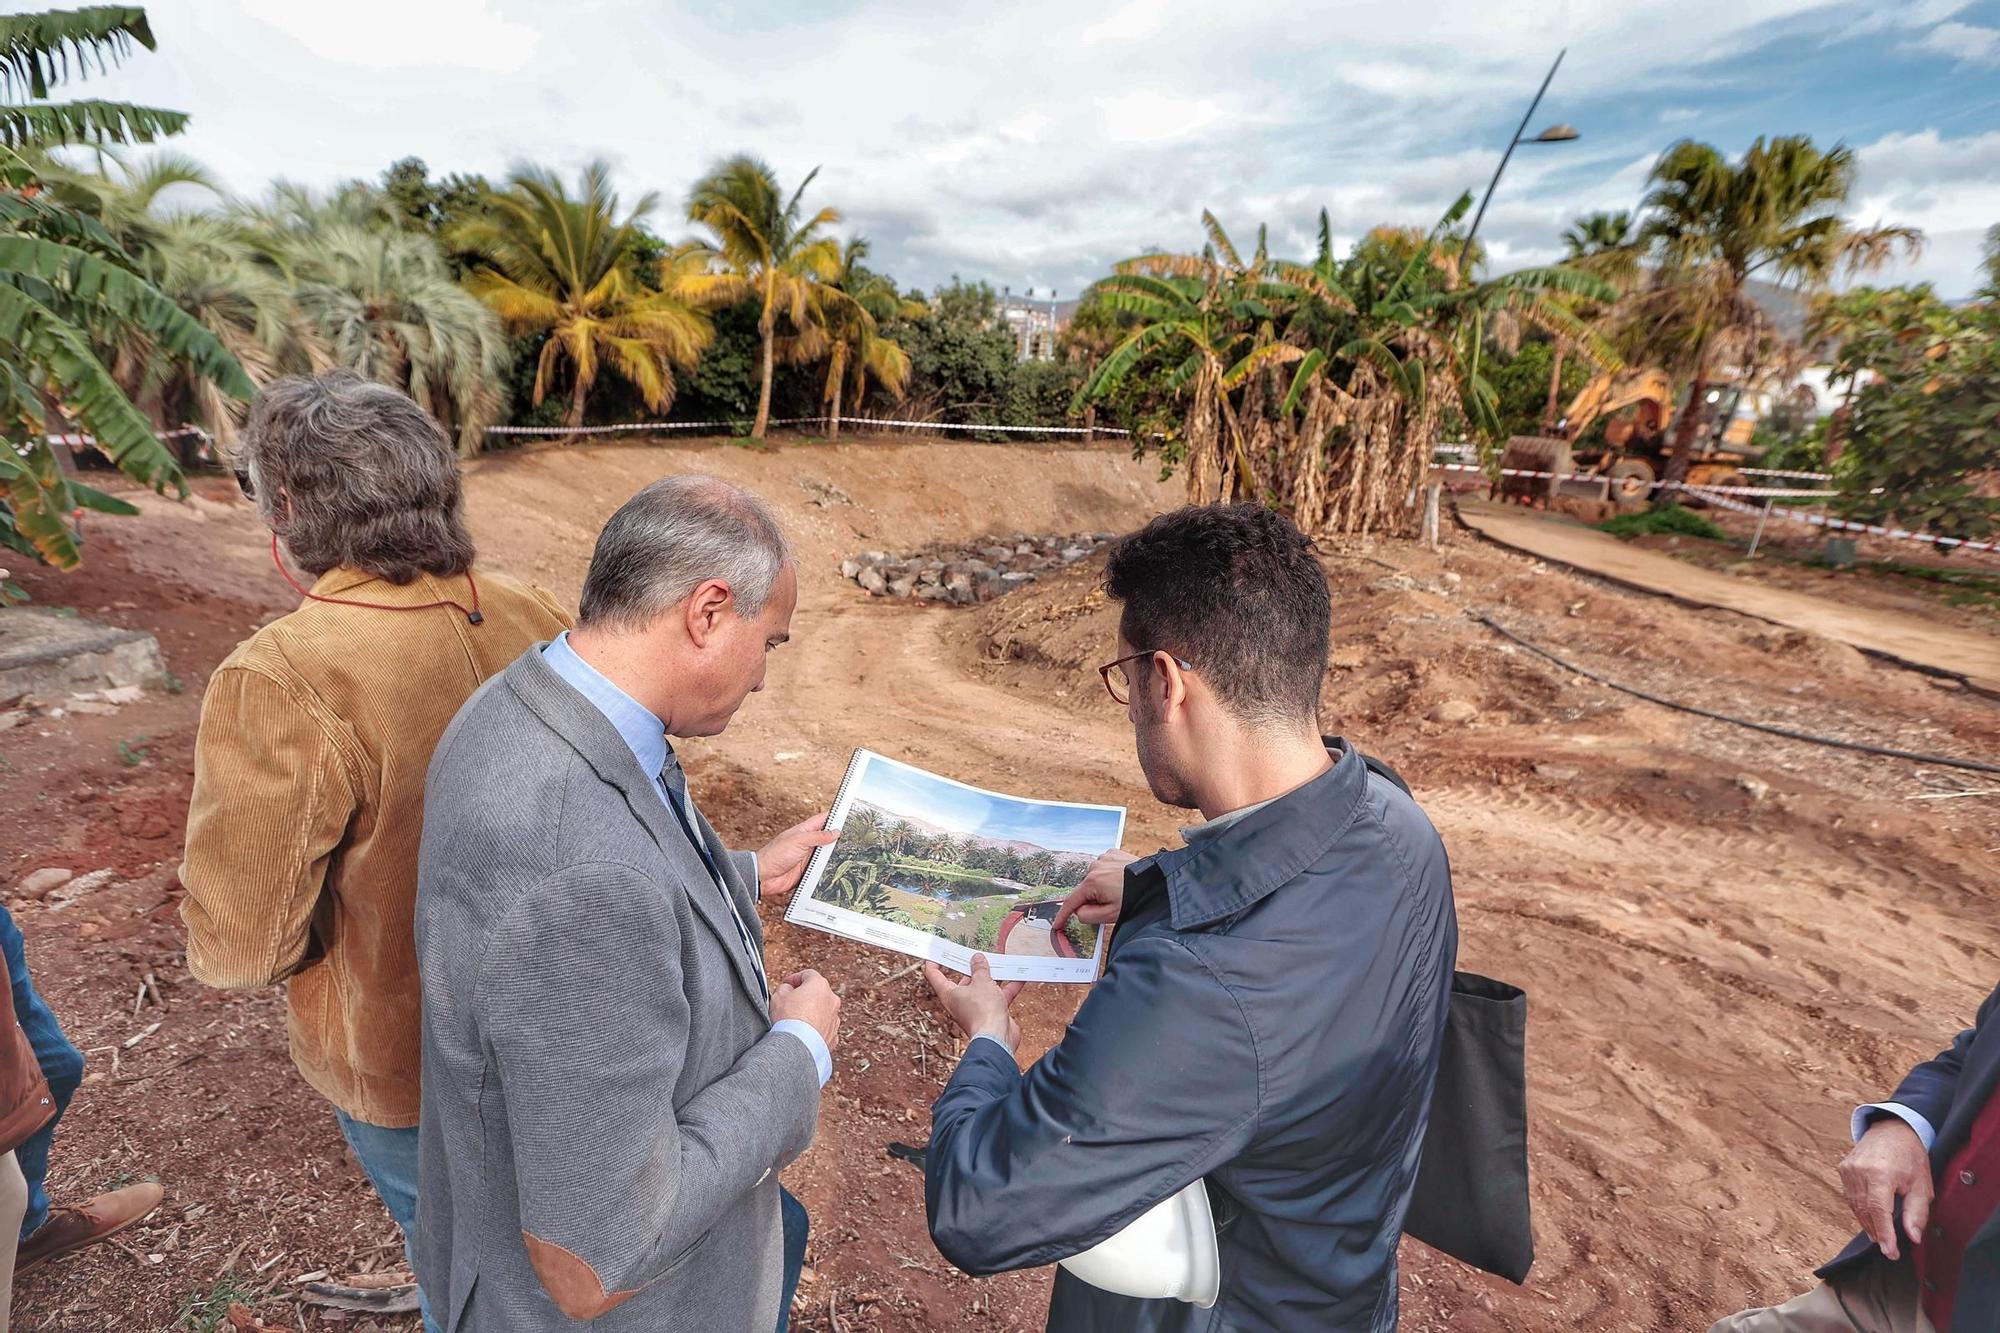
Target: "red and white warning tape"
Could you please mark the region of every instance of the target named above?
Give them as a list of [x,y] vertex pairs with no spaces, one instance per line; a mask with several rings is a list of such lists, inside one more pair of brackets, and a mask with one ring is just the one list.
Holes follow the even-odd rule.
[[1817,481],[1833,481],[1833,474],[1822,472],[1778,470],[1745,467],[1736,469],[1744,475],[1776,477]]
[[[488,435],[526,435],[557,436],[695,430],[732,430],[753,425],[749,419],[685,422],[631,423],[570,428],[559,426],[496,426],[485,428]],[[1121,432],[1099,429],[1092,432],[1081,427],[1016,426],[980,423],[962,423],[864,418],[841,416],[838,420],[842,426],[865,426],[938,431],[972,431],[1048,435],[1114,435]],[[824,417],[772,418],[767,425],[820,425],[828,420]]]
[[[1787,507],[1770,506],[1770,512],[1789,521],[1830,530],[1857,532],[1890,539],[1909,541],[1942,548],[1987,551],[2000,550],[2000,543],[1960,539],[1880,525],[1866,524]],[[1722,508],[1751,515],[1763,514],[1765,507],[1742,502],[1746,498],[1831,498],[1840,493],[1832,490],[1807,490],[1778,487],[1727,487],[1674,483],[1674,488],[1700,497]],[[1545,470],[1499,469],[1501,475],[1562,480],[1604,480],[1599,474],[1556,474]],[[1475,466],[1459,464],[1439,464],[1440,470],[1485,471]],[[1656,481],[1649,484],[1649,490],[1667,487],[1668,483]],[[1762,475],[1801,475],[1817,477],[1824,474],[1783,474],[1766,472]]]
[[[1908,541],[1946,548],[1979,551],[2000,551],[2000,543],[1953,538],[1896,528],[1861,523],[1822,514],[1773,507],[1770,513],[1796,523],[1832,530],[1856,532],[1891,539]],[[1686,490],[1723,508],[1757,516],[1765,511],[1761,507],[1742,503],[1713,488],[1686,486]]]
[[[50,433],[45,437],[50,444],[61,445],[72,448],[94,447],[97,442],[93,436],[83,433]],[[154,432],[155,438],[164,441],[185,437],[195,437],[205,441],[211,439],[209,433],[198,426],[186,425],[173,430]]]
[[[492,426],[485,428],[488,435],[532,435],[559,436],[697,430],[731,430],[737,427],[748,427],[754,423],[749,419],[682,422],[647,422],[575,427],[557,426]],[[817,422],[823,418],[773,418],[767,425],[790,425],[808,421]]]
[[[1784,487],[1763,487],[1720,486],[1703,488],[1724,495],[1759,497],[1825,498],[1836,496],[1839,492],[1832,490],[1806,490]],[[1503,468],[1497,470],[1501,476],[1553,479],[1559,481],[1576,480],[1605,481],[1603,474],[1587,473],[1559,474],[1543,470]],[[1485,473],[1486,469],[1470,464],[1437,464],[1439,470],[1449,470]],[[1669,483],[1653,480],[1646,485],[1649,490],[1667,487]]]

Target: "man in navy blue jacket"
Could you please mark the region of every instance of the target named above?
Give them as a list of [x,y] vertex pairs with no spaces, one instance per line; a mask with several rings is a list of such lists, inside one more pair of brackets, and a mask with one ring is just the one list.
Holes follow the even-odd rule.
[[1823,1284],[1781,1306],[1743,1312],[1718,1322],[1710,1333],[1930,1333],[2000,1333],[2000,992],[1999,988],[1979,1008],[1974,1027],[1961,1032],[1949,1048],[1912,1069],[1888,1101],[1861,1106],[1853,1113],[1854,1148],[1839,1166],[1846,1199],[1864,1231],[1817,1273]]
[[1140,860],[1112,852],[1064,904],[1062,916],[1117,924],[1103,974],[1060,1043],[1023,1074],[1007,1005],[1019,986],[997,987],[983,965],[963,981],[926,969],[944,1007],[973,1040],[934,1109],[925,1187],[932,1237],[944,1256],[976,1275],[1041,1265],[1088,1250],[1194,1180],[1205,1177],[1218,1218],[1222,1289],[1215,1308],[1113,1295],[1058,1271],[1047,1326],[1062,1330],[1392,1330],[1397,1323],[1396,1252],[1428,1116],[1456,951],[1456,925],[1445,848],[1409,795],[1342,743],[1322,738],[1316,714],[1329,643],[1330,601],[1325,574],[1308,540],[1282,517],[1255,505],[1180,509],[1123,540],[1110,556],[1105,587],[1123,606],[1116,659],[1102,673],[1135,726],[1140,763],[1156,798],[1201,812],[1207,822],[1183,831],[1186,845]]

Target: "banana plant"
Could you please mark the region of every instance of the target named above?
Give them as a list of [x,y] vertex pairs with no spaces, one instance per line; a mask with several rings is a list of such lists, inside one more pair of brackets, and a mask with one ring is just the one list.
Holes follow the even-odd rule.
[[77,519],[83,509],[122,514],[132,507],[70,477],[49,439],[51,428],[73,421],[126,476],[163,492],[186,493],[179,464],[94,350],[138,337],[232,397],[246,399],[254,392],[249,376],[216,336],[144,280],[104,226],[49,196],[37,177],[36,160],[63,145],[142,143],[180,130],[186,119],[176,113],[103,102],[49,103],[50,85],[110,68],[136,45],[154,49],[154,39],[141,8],[98,8],[0,17],[0,163],[0,442],[0,544],[66,569],[81,559]]

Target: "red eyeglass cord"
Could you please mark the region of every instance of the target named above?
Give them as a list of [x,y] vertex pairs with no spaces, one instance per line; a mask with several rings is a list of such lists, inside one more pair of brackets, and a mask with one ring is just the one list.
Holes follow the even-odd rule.
[[373,602],[322,596],[311,592],[297,581],[286,567],[280,553],[278,536],[274,531],[271,543],[273,562],[286,582],[304,598],[324,603],[390,611],[411,611],[450,607],[464,614],[469,624],[477,626],[483,623],[483,617],[479,609],[479,593],[470,567],[466,571],[466,577],[471,591],[472,605],[469,609],[456,601],[447,599],[411,606],[398,606]]

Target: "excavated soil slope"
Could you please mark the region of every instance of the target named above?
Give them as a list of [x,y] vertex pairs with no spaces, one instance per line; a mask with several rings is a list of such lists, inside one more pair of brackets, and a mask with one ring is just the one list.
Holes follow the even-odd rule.
[[[1446,837],[1456,868],[1465,965],[1525,985],[1533,1000],[1530,1048],[1539,1265],[1521,1291],[1406,1245],[1404,1326],[1415,1330],[1684,1329],[1795,1288],[1847,1230],[1832,1172],[1853,1100],[1882,1092],[1962,1023],[2000,971],[1993,798],[1923,799],[1991,781],[1786,742],[1667,712],[1575,679],[1467,619],[1472,608],[1615,678],[1730,711],[1891,745],[1989,758],[2000,750],[2000,709],[1815,638],[1718,612],[1693,611],[1536,565],[1455,533],[1440,555],[1393,543],[1328,552],[1337,615],[1324,722],[1402,769]],[[24,1279],[16,1308],[23,1329],[168,1329],[193,1300],[238,1291],[270,1322],[332,1329],[289,1299],[303,1274],[392,1266],[395,1240],[319,1103],[290,1070],[276,994],[216,995],[190,981],[179,953],[174,878],[201,684],[235,640],[294,600],[270,570],[253,517],[214,483],[193,508],[146,500],[141,518],[97,525],[84,573],[27,578],[38,600],[158,634],[182,687],[109,715],[35,720],[0,735],[0,886],[44,865],[113,870],[113,883],[65,907],[15,900],[37,973],[94,1070],[59,1138],[53,1184],[68,1197],[151,1172],[168,1183],[169,1207],[125,1239]],[[1178,497],[1120,451],[870,443],[762,450],[676,444],[544,452],[476,464],[467,495],[483,559],[574,599],[598,524],[634,488],[669,471],[708,469],[770,498],[801,550],[802,607],[768,683],[723,737],[688,748],[695,795],[729,835],[749,845],[826,802],[853,747],[863,744],[985,786],[1132,806],[1131,848],[1169,845],[1182,818],[1147,799],[1123,716],[1094,679],[1116,621],[1083,567],[974,612],[873,602],[837,575],[842,555],[1011,531],[1126,529]],[[786,1176],[814,1214],[811,1268],[793,1326],[811,1330],[1040,1328],[1046,1272],[966,1279],[928,1247],[917,1174],[884,1150],[927,1137],[927,1109],[957,1050],[903,959],[785,927],[767,908],[773,967],[820,966],[846,994],[845,1032],[816,1145]],[[1048,986],[1023,997],[1029,1055],[1057,1038],[1077,994]]]

